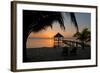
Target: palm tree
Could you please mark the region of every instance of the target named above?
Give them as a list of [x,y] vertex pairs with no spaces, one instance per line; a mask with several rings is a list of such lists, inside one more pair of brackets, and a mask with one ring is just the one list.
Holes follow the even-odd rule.
[[84,28],[82,32],[78,32],[74,34],[74,38],[75,36],[77,40],[81,41],[82,45],[81,45],[84,50],[84,47],[85,43],[89,42],[91,40],[90,37],[91,39],[91,34],[88,28]]
[[[51,27],[52,29],[52,25],[54,24],[52,24],[54,21],[59,22],[60,26],[62,30],[65,30],[64,21],[64,19],[62,15],[62,12],[57,12],[43,11],[35,11],[23,10],[23,62],[27,60],[26,53],[26,45],[27,39],[30,33],[32,32],[36,33],[47,28],[47,27]],[[75,14],[71,12],[70,14],[69,12],[71,19],[72,22],[75,26],[78,33],[78,26],[75,16]]]

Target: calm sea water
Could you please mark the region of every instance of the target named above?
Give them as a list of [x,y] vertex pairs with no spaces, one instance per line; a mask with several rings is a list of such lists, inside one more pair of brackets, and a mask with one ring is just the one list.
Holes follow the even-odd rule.
[[27,44],[27,48],[33,48],[46,47],[53,47],[54,43],[54,40],[52,39],[28,39]]
[[[27,41],[27,48],[33,48],[46,47],[53,47],[54,45],[54,39],[45,39],[41,38],[43,39],[39,38],[37,39],[31,38],[30,37]],[[72,39],[66,39],[69,40],[74,40]]]

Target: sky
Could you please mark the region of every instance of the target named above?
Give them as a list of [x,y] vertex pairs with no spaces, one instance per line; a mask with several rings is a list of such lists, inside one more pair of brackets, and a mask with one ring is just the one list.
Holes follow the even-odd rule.
[[[62,30],[60,27],[60,26],[58,22],[53,22],[53,26],[52,30],[51,27],[47,27],[46,29],[36,33],[32,32],[29,36],[29,38],[54,38],[52,37],[58,33],[58,32],[64,36],[66,38],[73,38],[73,36],[76,32],[76,30],[70,19],[70,16],[68,12],[65,13],[67,14],[63,13],[62,14],[62,15],[64,19],[65,30]],[[91,30],[91,14],[89,13],[75,13],[75,15],[78,25],[80,33],[84,28],[89,28],[87,29]]]

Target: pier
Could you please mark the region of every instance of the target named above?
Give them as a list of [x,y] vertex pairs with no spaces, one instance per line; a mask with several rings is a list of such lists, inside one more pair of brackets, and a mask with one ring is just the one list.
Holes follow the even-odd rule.
[[91,45],[85,43],[84,44],[82,42],[69,40],[63,40],[63,43],[68,46],[71,47],[82,47],[83,44],[85,46],[86,47]]

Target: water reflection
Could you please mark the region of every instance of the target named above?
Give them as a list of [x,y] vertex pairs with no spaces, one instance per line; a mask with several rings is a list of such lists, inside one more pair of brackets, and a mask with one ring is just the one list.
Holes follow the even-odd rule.
[[45,38],[39,39],[35,39],[31,38],[27,40],[27,48],[33,48],[46,47],[53,47],[54,43],[54,39],[43,39]]

